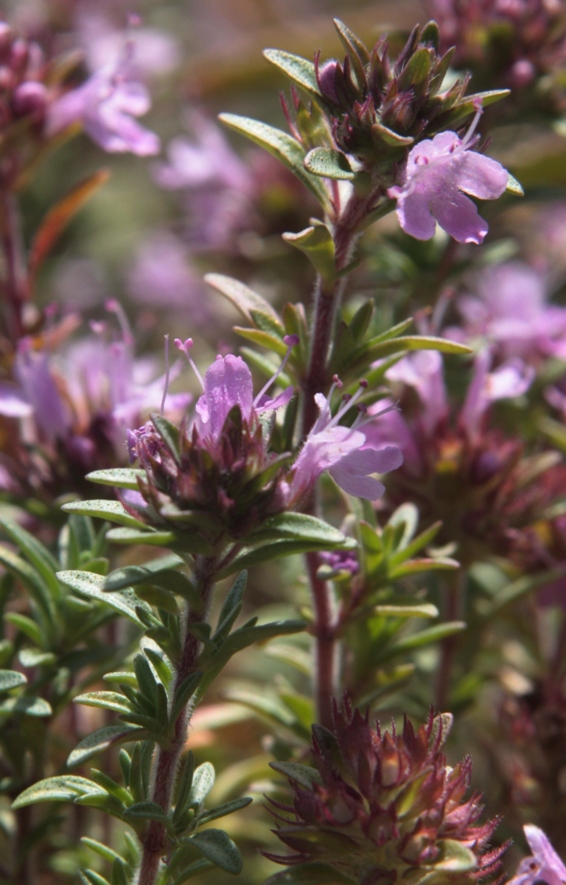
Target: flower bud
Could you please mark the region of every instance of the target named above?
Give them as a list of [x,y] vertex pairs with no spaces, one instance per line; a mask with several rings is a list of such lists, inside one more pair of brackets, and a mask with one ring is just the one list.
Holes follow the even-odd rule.
[[290,856],[268,855],[274,861],[285,865],[315,862],[327,866],[329,882],[335,869],[354,882],[389,885],[404,881],[419,881],[423,878],[456,885],[472,885],[479,879],[489,881],[498,873],[504,848],[487,849],[497,822],[478,823],[482,810],[479,795],[463,801],[468,786],[471,766],[467,758],[451,769],[441,751],[452,721],[448,715],[432,716],[416,731],[406,718],[400,735],[395,728],[383,734],[378,723],[374,730],[358,710],[352,712],[347,701],[342,710],[334,709],[334,729],[330,731],[315,725],[313,752],[316,771],[300,782],[290,779],[294,794],[292,805],[276,804],[277,836],[296,853]]
[[12,109],[16,117],[31,115],[38,118],[43,116],[47,103],[47,91],[45,86],[38,82],[32,81],[28,81],[19,85],[14,91],[12,102]]

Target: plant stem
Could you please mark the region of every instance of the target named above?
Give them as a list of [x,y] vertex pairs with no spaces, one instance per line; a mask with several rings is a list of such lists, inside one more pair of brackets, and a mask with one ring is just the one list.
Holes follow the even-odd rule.
[[315,614],[314,683],[314,692],[316,715],[316,722],[328,728],[332,728],[332,700],[339,694],[336,639],[336,624],[333,609],[333,599],[331,585],[315,576],[319,563],[317,553],[310,553],[306,555]]
[[[188,727],[190,718],[189,705],[176,718],[173,737],[168,747],[158,747],[153,764],[154,774],[151,801],[157,803],[167,815],[172,805],[175,782],[180,757],[187,738]],[[191,625],[203,621],[206,615],[214,579],[216,561],[202,556],[196,563],[195,576],[203,604],[201,612],[187,611],[186,626],[183,650],[174,680],[172,699],[186,678],[195,672],[200,649],[200,642],[190,631]],[[167,852],[167,834],[165,825],[152,819],[142,839],[142,858],[135,885],[154,885],[159,871],[161,859]]]
[[[338,311],[345,287],[347,275],[341,274],[350,263],[358,236],[357,229],[377,197],[375,192],[363,198],[353,193],[342,214],[334,225],[335,264],[337,276],[331,285],[325,285],[321,277],[317,278],[315,290],[309,362],[303,386],[302,436],[306,436],[316,421],[317,409],[314,396],[328,387],[328,359]],[[315,638],[314,661],[314,690],[317,722],[327,727],[332,727],[332,702],[339,694],[337,659],[338,655],[337,638],[338,624],[333,610],[334,604],[330,583],[317,579],[318,557],[315,552],[306,555],[314,613],[312,632]],[[303,512],[314,513],[318,509],[314,494]]]
[[[437,675],[435,705],[438,712],[446,712],[449,699],[452,673],[457,650],[459,643],[459,638],[457,634],[448,637],[441,642],[441,657]],[[466,571],[463,567],[453,574],[453,580],[448,580],[446,585],[447,595],[444,620],[448,622],[456,620],[460,617],[466,580]]]
[[22,240],[20,215],[16,195],[6,187],[0,187],[0,235],[4,259],[4,278],[3,283],[5,308],[5,332],[10,340],[14,342],[23,336],[23,306],[27,298],[27,282],[24,252]]

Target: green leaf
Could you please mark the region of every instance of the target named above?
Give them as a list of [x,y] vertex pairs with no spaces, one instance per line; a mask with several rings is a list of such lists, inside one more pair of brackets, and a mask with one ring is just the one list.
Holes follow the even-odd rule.
[[125,697],[120,693],[109,691],[96,691],[82,694],[73,698],[73,702],[92,707],[99,707],[121,713],[130,711],[130,707]]
[[170,885],[183,885],[187,881],[205,870],[211,869],[214,865],[209,861],[204,858],[194,862],[185,867],[177,877],[173,879]]
[[34,567],[10,550],[0,545],[0,563],[10,572],[20,579],[32,597],[44,619],[44,628],[51,635],[56,635],[56,614],[55,601],[50,594],[49,589],[41,576]]
[[481,104],[484,108],[510,95],[510,89],[500,89],[476,93],[468,96],[445,113],[443,113],[435,119],[433,127],[427,131],[427,137],[442,130],[454,128],[454,124],[465,117],[476,112],[477,104]]
[[36,622],[25,615],[15,612],[8,612],[3,616],[6,622],[11,624],[31,639],[36,645],[41,646],[43,637],[40,628]]
[[193,775],[190,793],[190,797],[187,803],[187,807],[198,807],[202,805],[215,783],[215,771],[213,765],[209,762],[204,762],[196,768]]
[[262,543],[266,540],[285,538],[290,538],[308,541],[318,544],[327,544],[334,546],[346,543],[350,546],[350,539],[345,538],[342,532],[323,520],[310,515],[293,512],[286,512],[275,516],[265,519],[261,528],[247,539],[249,544]]
[[146,470],[134,468],[114,468],[94,471],[86,475],[86,479],[94,483],[127,489],[138,490],[138,478],[146,478]]
[[179,444],[180,428],[166,417],[158,413],[152,413],[150,417],[153,424],[167,445],[173,457],[180,465],[180,455]]
[[199,824],[203,824],[226,816],[240,810],[249,805],[254,801],[251,797],[243,797],[222,804],[212,809],[206,811],[199,816]]
[[268,48],[263,51],[263,55],[268,61],[286,74],[291,80],[302,88],[312,96],[320,100],[321,96],[316,78],[315,68],[313,63],[301,57],[282,50],[272,49]]
[[142,608],[151,614],[151,608],[140,600],[133,591],[125,590],[110,594],[104,592],[105,577],[83,571],[67,571],[58,573],[58,579],[81,595],[98,600],[113,609],[126,616],[140,627],[145,626],[136,613],[136,608]]
[[508,172],[508,180],[506,188],[507,192],[513,195],[522,197],[524,195],[524,191],[520,183],[514,177],[511,173]]
[[112,863],[116,858],[120,859],[120,855],[118,854],[110,848],[95,840],[88,837],[81,837],[81,842],[107,861]]
[[85,869],[80,871],[79,875],[84,885],[111,885],[106,878],[92,870],[88,869]]
[[67,760],[67,767],[70,768],[83,763],[98,753],[101,752],[114,744],[123,740],[134,740],[141,730],[136,727],[130,727],[125,724],[106,726],[96,731],[89,735],[80,742],[71,753]]
[[[230,564],[219,573],[218,578],[224,578],[243,568],[248,568],[253,565],[281,557],[318,550],[329,550],[329,544],[321,541],[317,541],[297,539],[283,539],[273,541],[251,549],[244,548]],[[356,546],[355,542],[351,543],[348,538],[340,545],[333,544],[332,548],[347,549],[354,549]]]
[[262,122],[232,114],[222,114],[218,117],[223,123],[266,149],[284,164],[314,195],[323,206],[328,206],[328,196],[324,185],[319,181],[318,177],[310,175],[305,169],[303,164],[305,152],[300,143],[283,131]]
[[448,871],[452,873],[464,873],[476,869],[476,857],[474,853],[471,849],[466,847],[456,840],[445,839],[440,841],[439,846],[441,849],[440,859],[434,862],[434,870]]
[[53,712],[49,703],[41,697],[29,697],[20,695],[16,697],[9,697],[0,702],[0,716],[15,713],[39,717],[50,716]]
[[381,141],[390,147],[397,148],[405,148],[414,143],[414,138],[407,136],[403,136],[387,127],[378,121],[371,125],[372,136],[374,141],[378,143]]
[[205,673],[201,688],[203,692],[232,656],[239,651],[257,642],[265,641],[276,636],[285,635],[300,632],[307,627],[306,621],[292,620],[267,623],[263,625],[244,626],[229,635],[215,652],[210,655],[201,665]]
[[458,569],[460,565],[456,560],[446,557],[427,557],[406,561],[398,566],[389,568],[389,579],[395,580],[408,575],[417,574],[427,571],[450,570]]
[[372,613],[382,617],[390,617],[405,618],[416,617],[429,619],[439,617],[439,611],[435,605],[427,603],[421,604],[397,605],[377,605],[372,608]]
[[471,349],[465,345],[443,338],[432,336],[403,336],[391,339],[372,345],[372,341],[367,342],[366,357],[372,361],[401,351],[428,350],[435,350],[444,353],[459,354],[466,355],[472,353]]
[[184,564],[182,559],[175,554],[168,554],[142,565],[124,566],[109,573],[106,577],[104,584],[104,590],[108,592],[112,592],[141,583],[147,583],[153,580],[162,571],[167,571],[171,569]]
[[107,539],[115,543],[124,544],[143,544],[151,546],[157,546],[170,547],[177,546],[185,552],[192,554],[201,554],[206,555],[210,553],[210,546],[208,542],[197,534],[189,534],[185,532],[181,534],[169,530],[157,531],[146,527],[142,530],[124,527],[111,529],[107,534]]
[[170,718],[171,723],[175,723],[177,718],[184,709],[186,705],[198,687],[203,675],[202,671],[197,671],[186,678],[176,690],[171,709]]
[[256,693],[242,689],[230,689],[225,693],[229,699],[245,706],[262,716],[275,723],[293,731],[299,731],[304,737],[304,729],[300,725],[296,717],[279,699],[275,699],[266,694]]
[[120,502],[104,499],[95,500],[71,502],[62,506],[63,510],[68,513],[81,515],[91,517],[95,517],[117,523],[121,525],[134,527],[143,529],[145,527],[143,523],[129,514]]
[[50,553],[34,536],[12,521],[0,518],[0,525],[13,542],[17,545],[30,563],[41,576],[54,600],[58,600],[62,594],[55,575],[56,570],[60,567],[58,563]]
[[222,638],[228,634],[242,608],[243,600],[243,596],[246,588],[248,572],[244,570],[238,576],[229,591],[223,604],[219,614],[217,626],[213,638],[216,641]]
[[214,273],[208,273],[204,278],[206,283],[223,295],[237,307],[249,321],[253,323],[253,313],[261,313],[269,317],[272,322],[281,328],[281,338],[285,333],[278,315],[271,305],[261,296],[244,284],[230,277]]
[[83,777],[68,775],[62,775],[45,779],[40,781],[23,791],[12,804],[13,809],[19,808],[39,802],[48,801],[72,801],[77,797],[100,792],[100,787],[94,782]]
[[361,40],[339,19],[335,17],[334,25],[349,57],[359,86],[363,86],[365,79],[365,65],[369,64],[370,57],[367,49]]
[[191,845],[195,846],[205,858],[224,871],[235,875],[240,874],[243,864],[239,850],[228,834],[221,830],[211,828],[197,832],[191,839]]
[[349,161],[346,155],[339,151],[323,147],[316,147],[309,151],[304,158],[304,165],[307,170],[314,175],[335,180],[353,180],[356,174],[352,169]]
[[425,629],[395,642],[384,650],[382,654],[378,655],[377,659],[380,663],[397,655],[406,653],[422,646],[438,642],[448,637],[461,632],[467,628],[467,623],[459,621],[449,622]]
[[308,790],[312,789],[313,784],[322,784],[322,780],[319,772],[312,767],[297,763],[287,762],[271,762],[270,767],[298,784]]
[[0,692],[4,692],[26,683],[27,683],[27,678],[21,673],[17,671],[2,669],[0,672]]
[[27,668],[46,666],[51,666],[57,661],[57,657],[54,653],[44,652],[37,648],[22,648],[18,655],[19,660],[22,665]]
[[283,238],[286,242],[302,251],[309,259],[326,284],[331,284],[335,279],[336,275],[334,239],[325,224],[315,224],[296,234],[290,233],[284,233]]
[[301,864],[277,873],[270,877],[265,881],[264,885],[345,885],[351,885],[357,881],[338,872],[334,868],[322,863],[309,863],[305,864]]
[[134,804],[124,811],[123,816],[125,820],[131,819],[144,820],[155,820],[161,823],[168,824],[168,818],[162,808],[156,803],[152,801],[142,801]]

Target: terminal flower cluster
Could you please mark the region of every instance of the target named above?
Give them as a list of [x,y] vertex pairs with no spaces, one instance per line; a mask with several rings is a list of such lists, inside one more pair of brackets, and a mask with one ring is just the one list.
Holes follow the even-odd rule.
[[315,861],[327,865],[329,882],[333,870],[345,874],[350,882],[391,884],[436,875],[439,881],[461,885],[490,880],[498,873],[504,848],[490,849],[489,844],[498,821],[479,823],[482,807],[479,795],[466,796],[470,779],[471,761],[468,757],[452,768],[448,766],[442,748],[451,724],[451,716],[430,716],[426,724],[415,730],[410,721],[405,719],[402,732],[382,730],[379,723],[372,729],[367,717],[347,705],[341,710],[335,709],[333,731],[314,725],[312,749],[315,767],[310,786],[305,785],[306,777],[291,781],[294,796],[291,805],[272,802],[277,825],[276,836],[295,853],[288,855],[267,855],[276,862],[290,866]]
[[[403,456],[396,445],[374,446],[367,444],[366,433],[354,425],[348,428],[338,423],[355,404],[365,389],[365,384],[332,416],[329,403],[338,380],[327,397],[317,395],[320,416],[294,459],[291,453],[276,453],[270,450],[270,430],[277,410],[289,402],[294,392],[292,385],[272,398],[267,392],[284,368],[292,348],[298,341],[297,336],[286,336],[287,355],[271,380],[254,396],[251,371],[242,358],[231,354],[217,357],[202,378],[190,356],[192,340],[176,341],[177,346],[186,354],[202,385],[203,392],[196,403],[194,416],[185,418],[177,431],[177,448],[171,446],[154,420],[129,435],[131,458],[138,459],[148,478],[141,481],[141,491],[147,506],[142,506],[135,512],[141,519],[164,521],[184,518],[193,528],[197,524],[206,531],[207,524],[215,535],[225,533],[232,537],[239,537],[258,527],[266,517],[299,506],[310,494],[319,476],[326,470],[345,492],[374,500],[383,493],[384,486],[369,474],[386,472],[400,465]],[[363,411],[357,416],[363,422]]]

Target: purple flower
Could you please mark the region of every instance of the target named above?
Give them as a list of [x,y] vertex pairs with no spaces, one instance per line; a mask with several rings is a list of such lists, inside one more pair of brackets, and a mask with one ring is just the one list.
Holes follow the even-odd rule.
[[[437,351],[423,352],[409,354],[387,371],[387,378],[391,381],[398,381],[416,391],[420,407],[417,416],[409,423],[399,411],[391,410],[384,415],[383,420],[370,426],[366,433],[372,445],[395,441],[402,449],[406,467],[410,472],[419,473],[423,468],[428,446],[434,443],[442,427],[448,421],[450,410],[443,375],[441,355]],[[476,443],[481,432],[483,418],[491,403],[499,399],[516,397],[526,392],[533,379],[534,371],[518,359],[510,360],[489,372],[492,357],[488,349],[476,355],[471,381],[461,410],[457,418],[458,428],[472,445]]]
[[125,53],[117,62],[94,73],[85,83],[54,101],[48,110],[47,121],[47,134],[52,137],[73,124],[81,123],[85,131],[100,147],[109,152],[130,152],[142,156],[157,154],[160,149],[160,141],[156,134],[138,124],[134,118],[146,113],[150,106],[149,93],[144,85],[131,78],[128,69],[129,59]]
[[334,382],[328,397],[318,393],[315,398],[320,414],[315,424],[309,433],[294,465],[294,474],[290,488],[291,500],[295,502],[301,500],[312,488],[317,477],[326,470],[341,488],[348,494],[373,500],[380,498],[386,487],[369,474],[384,473],[397,468],[403,463],[403,456],[398,446],[392,445],[377,447],[367,444],[366,433],[357,428],[365,423],[359,418],[351,428],[337,424],[355,403],[365,388],[362,384],[359,392],[345,402],[333,417],[330,410],[330,401],[338,382]]
[[492,402],[501,399],[518,397],[525,393],[531,385],[534,375],[534,370],[518,358],[509,360],[490,373],[489,369],[492,358],[490,350],[484,350],[475,357],[473,376],[460,415],[459,422],[471,441],[475,439],[480,431],[482,418]]
[[397,199],[397,214],[402,230],[419,240],[428,240],[434,236],[437,221],[444,230],[460,243],[481,243],[488,231],[488,224],[478,214],[476,206],[467,195],[483,199],[495,199],[501,196],[507,187],[508,173],[498,162],[471,149],[478,140],[472,135],[479,115],[479,111],[466,137],[462,140],[455,132],[447,131],[420,142],[410,151],[402,184],[388,189],[389,196]]
[[289,386],[283,392],[273,399],[266,396],[266,392],[283,370],[292,348],[298,341],[296,336],[290,335],[284,339],[288,346],[288,351],[278,370],[254,398],[253,381],[250,369],[241,357],[230,354],[224,357],[219,355],[206,372],[203,380],[189,354],[193,342],[191,338],[183,342],[179,339],[175,339],[175,345],[185,354],[203,387],[203,393],[196,402],[194,425],[201,439],[210,441],[214,446],[220,439],[226,419],[231,410],[236,406],[240,408],[242,419],[247,423],[251,423],[253,418],[266,411],[274,411],[288,403],[293,394],[293,387]]
[[488,268],[479,276],[477,287],[477,297],[466,295],[459,299],[458,308],[466,321],[468,334],[482,334],[497,344],[504,357],[519,357],[526,359],[550,355],[566,360],[566,308],[547,304],[545,280],[535,269],[519,261],[512,261]]
[[167,147],[168,163],[155,163],[153,174],[156,183],[164,189],[180,191],[189,211],[189,238],[192,245],[198,248],[220,248],[224,250],[244,231],[249,231],[257,220],[257,210],[253,204],[258,191],[258,178],[232,149],[219,128],[202,114],[193,111],[189,120],[194,136],[194,141],[184,137],[174,138]]
[[533,885],[537,882],[543,882],[549,885],[564,885],[566,881],[566,867],[556,853],[544,832],[533,824],[528,824],[523,827],[525,835],[533,854],[523,859],[519,865],[516,875],[506,885]]
[[30,339],[23,339],[19,344],[15,361],[14,372],[16,383],[4,382],[0,384],[0,414],[10,417],[29,419],[33,416],[36,426],[44,438],[50,441],[63,438],[72,426],[72,418],[68,405],[65,401],[55,375],[50,367],[47,352],[33,352]]
[[190,310],[192,324],[201,325],[211,321],[210,299],[204,298],[204,288],[201,280],[191,265],[187,250],[175,235],[164,230],[155,230],[146,237],[137,250],[127,277],[128,294],[139,304],[159,310],[164,307]]

